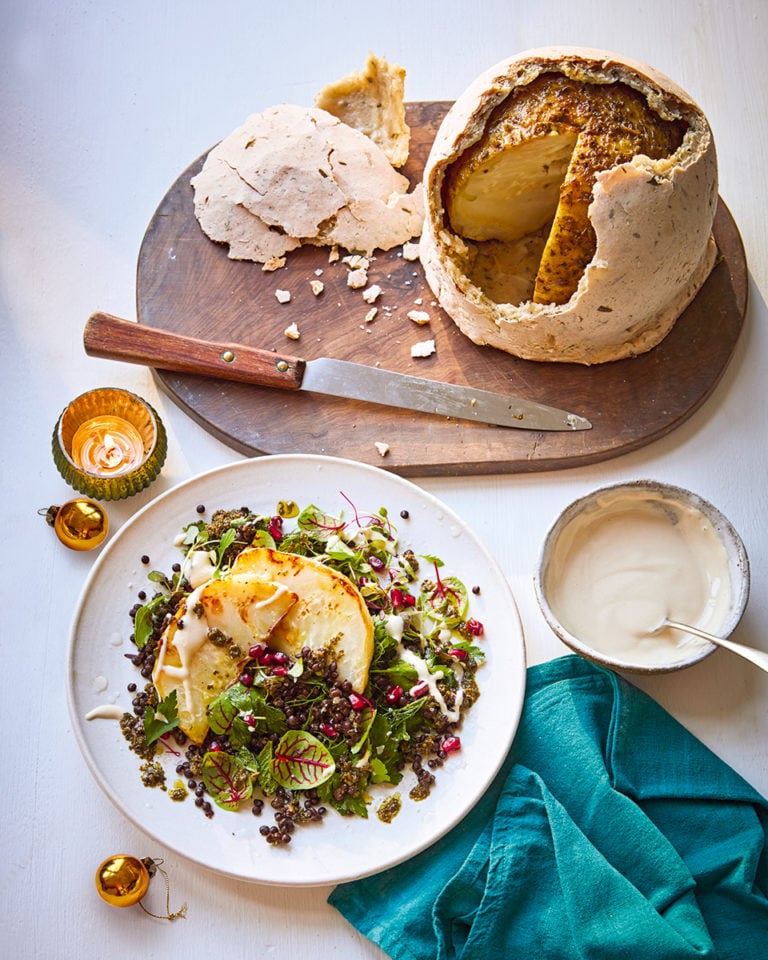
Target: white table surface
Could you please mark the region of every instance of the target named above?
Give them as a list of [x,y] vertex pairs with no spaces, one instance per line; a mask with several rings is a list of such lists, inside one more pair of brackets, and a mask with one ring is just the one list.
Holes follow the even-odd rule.
[[[406,67],[408,100],[454,99],[480,71],[515,51],[551,43],[575,43],[615,50],[652,64],[686,87],[708,115],[719,147],[720,192],[741,230],[750,269],[749,311],[734,357],[713,395],[693,417],[670,435],[634,453],[590,467],[522,476],[418,480],[471,522],[514,583],[531,664],[568,652],[550,632],[535,605],[530,579],[543,534],[558,511],[577,496],[608,482],[647,476],[689,487],[719,505],[741,533],[752,561],[752,595],[737,640],[768,650],[767,419],[766,415],[768,247],[768,86],[765,67],[768,9],[761,0],[573,0],[544,3],[389,0],[377,6],[327,2],[263,3],[154,0],[8,0],[0,13],[0,296],[3,409],[2,481],[5,542],[2,570],[1,779],[4,805],[0,878],[0,938],[5,956],[75,958],[246,956],[286,958],[384,956],[325,903],[329,888],[294,891],[223,879],[150,841],[120,814],[91,778],[77,749],[65,702],[65,663],[68,627],[78,594],[95,556],[67,551],[37,513],[72,496],[53,464],[49,441],[57,416],[70,399],[92,386],[115,385],[134,390],[154,404],[168,428],[170,451],[162,476],[147,492],[108,507],[113,531],[158,493],[202,471],[240,457],[204,432],[158,390],[148,369],[86,358],[80,342],[84,321],[97,308],[134,318],[135,264],[146,225],[167,188],[193,159],[255,111],[286,100],[307,105],[324,84],[362,66],[369,48]],[[636,681],[763,793],[768,793],[768,676],[722,650],[687,672]],[[172,924],[105,905],[95,894],[93,875],[102,858],[120,851],[165,858],[174,905],[188,901],[188,919]],[[161,906],[163,890],[152,887],[152,906]]]

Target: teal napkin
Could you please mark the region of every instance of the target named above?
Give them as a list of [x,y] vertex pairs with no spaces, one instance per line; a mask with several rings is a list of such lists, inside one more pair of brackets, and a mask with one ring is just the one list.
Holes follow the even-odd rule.
[[605,671],[573,655],[528,669],[526,701],[513,747],[491,787],[458,826],[416,858],[374,876],[336,887],[328,901],[394,960],[619,960],[687,960],[693,958],[768,960],[768,802],[648,696],[612,672]]

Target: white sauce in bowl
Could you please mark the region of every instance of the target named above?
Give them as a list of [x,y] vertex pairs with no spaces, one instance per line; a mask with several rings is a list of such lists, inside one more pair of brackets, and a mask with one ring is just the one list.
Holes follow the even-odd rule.
[[573,516],[553,543],[542,583],[552,613],[571,636],[614,661],[645,666],[664,666],[689,659],[708,642],[668,627],[655,632],[665,618],[681,621],[716,634],[725,622],[732,604],[728,552],[711,521],[698,508],[647,489],[606,491],[591,504]]

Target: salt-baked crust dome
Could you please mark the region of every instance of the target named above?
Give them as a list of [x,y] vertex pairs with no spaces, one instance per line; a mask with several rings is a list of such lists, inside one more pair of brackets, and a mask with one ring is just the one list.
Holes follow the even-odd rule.
[[[419,251],[429,285],[442,306],[468,338],[529,360],[595,364],[641,354],[659,344],[708,277],[717,255],[712,228],[718,197],[716,149],[707,119],[691,97],[670,79],[643,64],[604,51],[573,47],[528,50],[489,69],[474,81],[449,110],[437,134],[424,173],[426,216]],[[520,241],[519,277],[511,277],[499,288],[493,250],[454,229],[449,215],[451,183],[462,157],[484,140],[512,93],[547,74],[560,74],[584,84],[621,84],[641,94],[660,122],[677,124],[681,132],[679,144],[669,155],[653,159],[642,152],[595,175],[588,215],[594,235],[594,255],[582,272],[574,294],[564,303],[533,302],[533,282],[541,250]],[[509,270],[509,249],[500,270]]]

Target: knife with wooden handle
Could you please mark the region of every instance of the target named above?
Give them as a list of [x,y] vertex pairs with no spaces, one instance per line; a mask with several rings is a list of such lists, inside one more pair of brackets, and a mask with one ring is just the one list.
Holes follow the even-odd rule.
[[309,360],[240,344],[214,343],[169,332],[99,312],[88,318],[83,337],[85,351],[90,356],[118,360],[175,372],[195,374],[287,390],[300,390],[462,419],[521,429],[553,431],[577,431],[591,428],[592,424],[581,416],[521,398],[412,376],[352,362],[328,358]]

